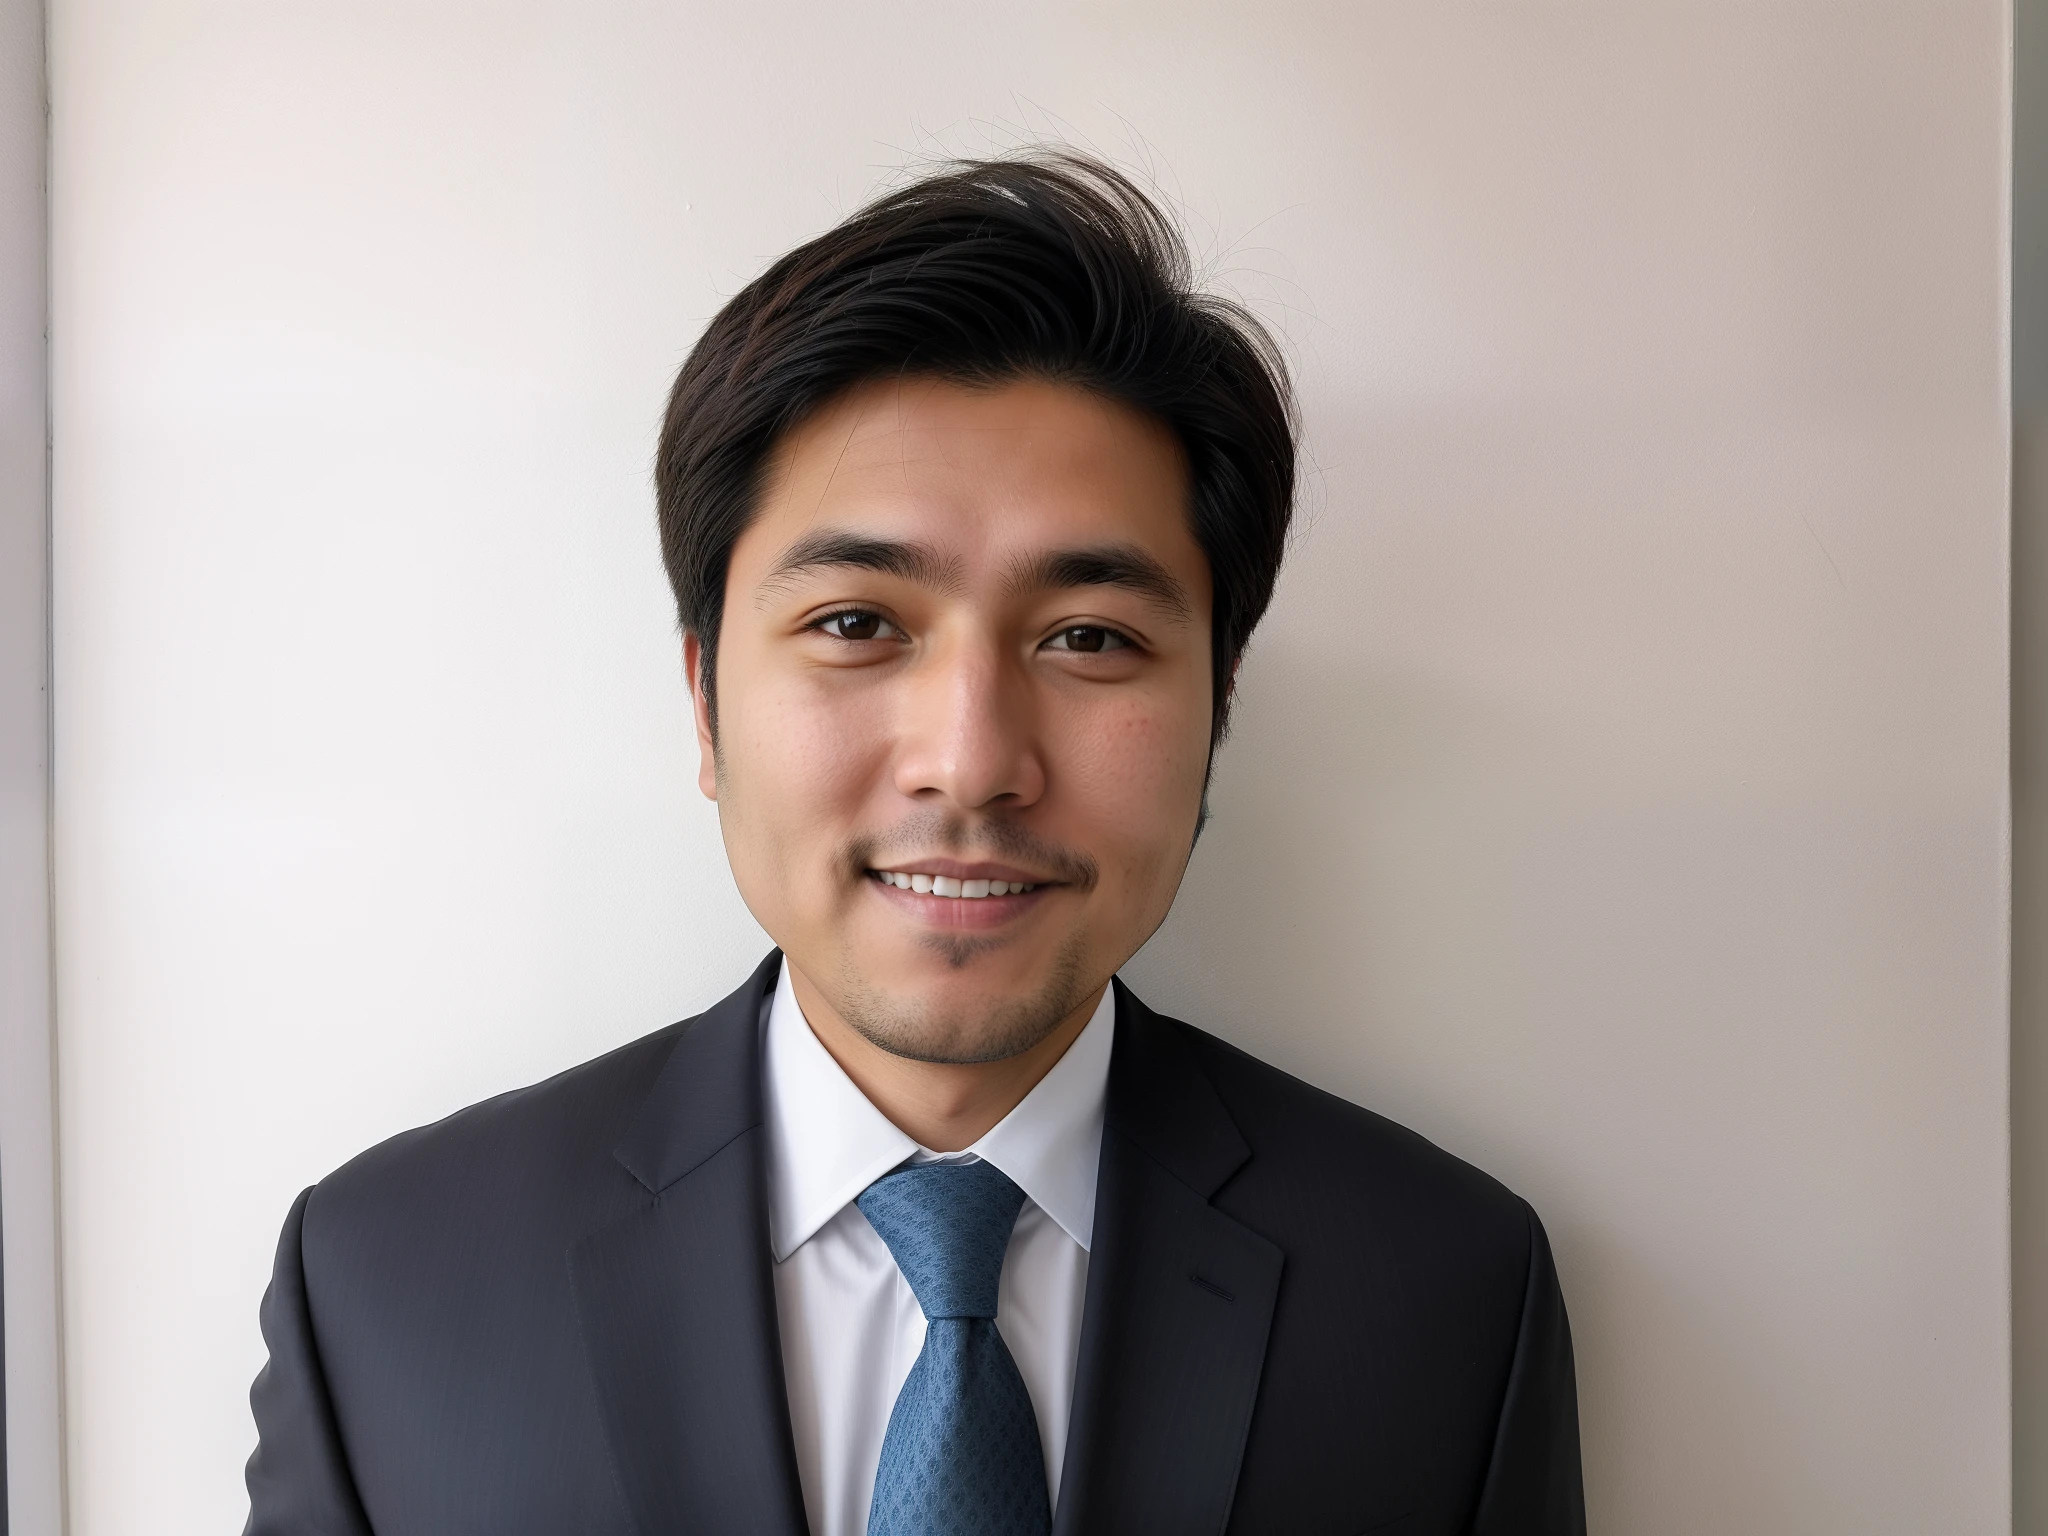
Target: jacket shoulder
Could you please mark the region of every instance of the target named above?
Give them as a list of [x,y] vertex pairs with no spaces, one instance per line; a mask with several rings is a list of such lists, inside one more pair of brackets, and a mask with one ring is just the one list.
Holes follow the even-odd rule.
[[693,1019],[675,1023],[535,1084],[496,1095],[429,1124],[400,1133],[364,1151],[321,1180],[313,1189],[307,1215],[309,1229],[328,1229],[366,1218],[383,1225],[402,1212],[418,1215],[438,1210],[473,1220],[509,1197],[533,1211],[586,1196],[593,1178],[625,1177],[611,1153]]
[[1423,1228],[1458,1234],[1521,1261],[1538,1223],[1529,1204],[1499,1180],[1405,1126],[1296,1077],[1192,1025],[1162,1017],[1160,1023],[1179,1034],[1253,1150],[1242,1178],[1258,1189],[1281,1179],[1316,1191],[1319,1201],[1363,1202],[1385,1215],[1401,1215]]
[[[781,958],[773,951],[738,989],[709,1009],[531,1086],[496,1096],[372,1147],[314,1185],[305,1210],[306,1255],[356,1269],[402,1253],[409,1243],[460,1268],[518,1252],[559,1254],[559,1242],[586,1234],[644,1199],[652,1187],[626,1155],[631,1136],[666,1093],[662,1118],[727,1120],[741,1114],[754,1021]],[[673,1103],[678,1086],[688,1089],[685,1100]]]

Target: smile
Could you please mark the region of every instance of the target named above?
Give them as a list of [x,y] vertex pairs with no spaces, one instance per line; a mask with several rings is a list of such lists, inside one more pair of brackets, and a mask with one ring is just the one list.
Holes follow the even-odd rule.
[[1038,888],[1037,884],[993,879],[964,879],[937,874],[874,869],[867,872],[874,878],[902,890],[948,898],[981,899],[1031,892]]

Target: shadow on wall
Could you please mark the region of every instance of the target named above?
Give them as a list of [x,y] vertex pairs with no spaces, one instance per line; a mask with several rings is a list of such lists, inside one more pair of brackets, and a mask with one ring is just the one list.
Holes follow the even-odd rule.
[[[1814,1473],[1797,1460],[1819,1403],[1784,1394],[1757,1278],[1701,1259],[1778,1153],[1766,1145],[1748,1166],[1695,1164],[1690,1184],[1661,1183],[1659,1166],[1711,1145],[1726,1129],[1667,1114],[1674,1079],[1697,1067],[1705,1096],[1728,1069],[1726,1036],[1783,1032],[1769,1001],[1695,975],[1694,938],[1715,914],[1673,910],[1668,872],[1681,859],[1727,879],[1751,879],[1769,860],[1751,848],[1719,848],[1721,827],[1657,828],[1556,791],[1573,746],[1562,727],[1449,678],[1307,658],[1273,645],[1248,662],[1244,699],[1218,773],[1210,822],[1172,918],[1125,972],[1147,1001],[1416,1130],[1503,1179],[1542,1211],[1566,1281],[1578,1352],[1588,1489],[1626,1509],[1694,1479],[1715,1520],[1749,1517],[1771,1530],[1773,1510],[1812,1504]],[[1757,951],[1805,941],[1765,899],[1750,931],[1723,935],[1731,975],[1753,970]],[[1682,1384],[1683,1423],[1652,1423],[1614,1391],[1647,1375]],[[1635,1170],[1590,1169],[1633,1141],[1645,1155]],[[1605,1071],[1585,1073],[1586,1040],[1608,1031]],[[1806,1220],[1827,1194],[1797,1191],[1787,1220]],[[1689,1238],[1662,1236],[1711,1204],[1720,1206]],[[1608,968],[1609,945],[1639,952],[1640,969]],[[1711,1448],[1693,1444],[1697,1429],[1733,1425]],[[1725,1005],[1733,1011],[1718,1039],[1701,1021]],[[1756,1113],[1731,1088],[1721,1099],[1731,1114]],[[1771,1049],[1759,1040],[1754,1065],[1768,1071]],[[1818,1247],[1834,1240],[1824,1220],[1813,1228]]]
[[[1449,682],[1271,647],[1258,648],[1247,660],[1240,699],[1211,790],[1212,814],[1169,922],[1129,967],[1129,978],[1157,1004],[1309,1075],[1310,1062],[1340,1072],[1356,1047],[1298,1058],[1299,1048],[1325,1035],[1375,1035],[1398,1011],[1411,982],[1428,980],[1445,913],[1461,884],[1436,845],[1462,804],[1471,802],[1485,761],[1517,735],[1517,723],[1499,704]],[[1484,945],[1472,944],[1455,957],[1464,967],[1484,963]]]
[[[1535,607],[1566,611],[1519,656],[1494,633],[1463,655],[1407,622],[1381,628],[1410,647],[1330,638],[1386,603],[1400,559],[1368,547],[1371,519],[1312,530],[1246,663],[1235,727],[1219,758],[1208,825],[1171,918],[1125,973],[1148,1002],[1410,1127],[1501,1178],[1544,1213],[1572,1305],[1595,1524],[1687,1500],[1700,1529],[1774,1530],[1783,1511],[1857,1508],[1835,1477],[1887,1438],[1888,1394],[1932,1376],[1975,1320],[1935,1317],[1923,1337],[1895,1339],[1959,1254],[1982,1247],[1975,1208],[1944,1197],[1962,1152],[1938,1107],[1979,1043],[1927,1025],[1973,1009],[2000,960],[1973,922],[2001,860],[1997,825],[1910,753],[1846,782],[1840,762],[1892,739],[1801,666],[1858,636],[1837,575],[1794,512],[1745,547],[1764,573],[1726,590],[1762,592],[1799,626],[1738,649],[1742,613],[1659,613],[1652,571],[1620,611],[1575,615],[1570,580],[1529,582]],[[1335,601],[1327,573],[1340,565],[1382,585]],[[1453,596],[1472,623],[1486,622],[1476,583]],[[1624,516],[1619,494],[1595,515]],[[1845,1402],[1844,1379],[1870,1388]]]

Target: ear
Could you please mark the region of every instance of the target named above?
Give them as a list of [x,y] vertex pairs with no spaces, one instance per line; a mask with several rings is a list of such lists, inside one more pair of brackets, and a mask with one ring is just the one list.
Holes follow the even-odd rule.
[[711,716],[710,702],[705,691],[702,667],[702,646],[696,633],[685,633],[683,655],[700,755],[699,788],[706,798],[717,801],[717,755]]

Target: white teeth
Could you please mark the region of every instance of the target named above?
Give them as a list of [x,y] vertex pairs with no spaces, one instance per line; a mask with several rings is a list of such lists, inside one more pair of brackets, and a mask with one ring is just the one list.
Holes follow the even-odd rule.
[[879,870],[874,872],[882,881],[899,889],[951,898],[978,899],[1024,893],[1036,889],[1034,884],[996,880],[963,880],[953,877]]

